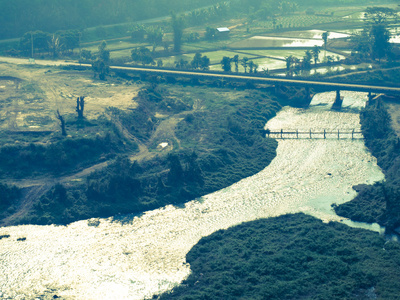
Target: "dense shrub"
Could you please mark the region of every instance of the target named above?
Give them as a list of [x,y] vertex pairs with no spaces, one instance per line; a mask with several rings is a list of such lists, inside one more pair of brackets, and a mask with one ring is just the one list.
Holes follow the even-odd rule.
[[387,226],[387,230],[391,231],[400,225],[400,141],[391,127],[391,118],[385,106],[381,100],[379,100],[366,107],[361,114],[361,123],[366,145],[374,156],[377,158],[378,164],[382,169],[385,174],[386,178],[385,182],[363,187],[355,199],[347,203],[334,207],[337,214],[350,218],[357,221],[374,222]]
[[201,239],[187,254],[186,261],[190,264],[192,272],[186,280],[171,292],[161,295],[160,299],[255,299],[378,299],[397,299],[400,286],[400,247],[398,243],[386,241],[376,233],[365,230],[350,228],[345,225],[334,222],[326,224],[312,217],[301,214],[295,214],[245,223],[225,230],[221,230]]
[[[67,189],[64,194],[65,187],[57,186],[39,200],[27,216],[20,220],[21,223],[58,224],[65,224],[76,220],[95,217],[108,217],[118,214],[137,213],[171,204],[179,204],[226,187],[265,168],[275,156],[276,141],[262,137],[263,127],[268,119],[274,116],[281,106],[268,95],[251,91],[245,96],[233,100],[203,99],[203,108],[192,111],[187,118],[179,117],[180,121],[173,132],[180,141],[174,145],[174,150],[166,155],[161,153],[149,160],[133,163],[124,156],[120,156],[115,162],[104,169],[90,174],[85,183],[77,187]],[[155,113],[186,116],[187,111],[196,105],[191,97],[182,98],[172,95],[161,86],[152,84],[140,91],[137,98],[138,108],[132,111],[124,112],[117,109],[109,109],[112,117],[119,130],[138,139],[142,142],[156,145],[165,140],[163,135],[159,141],[153,135],[160,121],[155,117]]]
[[118,148],[121,147],[120,143],[112,133],[108,133],[103,136],[98,136],[94,138],[68,138],[53,142],[49,145],[40,145],[31,143],[30,145],[13,145],[0,147],[0,175],[5,175],[19,177],[23,177],[45,172],[52,172],[56,174],[60,174],[88,163],[98,160],[100,156],[118,152]]

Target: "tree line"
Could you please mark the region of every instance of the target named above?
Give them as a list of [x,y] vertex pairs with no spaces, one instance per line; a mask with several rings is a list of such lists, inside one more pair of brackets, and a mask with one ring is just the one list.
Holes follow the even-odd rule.
[[112,1],[102,0],[38,0],[34,1],[28,0],[17,0],[13,1],[0,1],[0,17],[2,24],[0,27],[0,39],[14,38],[22,36],[25,32],[38,30],[49,32],[55,32],[59,30],[79,29],[96,26],[126,22],[126,23],[163,16],[169,13],[171,10],[179,12],[213,4],[218,1],[212,0],[190,0],[186,1],[180,0],[139,0],[135,1],[125,0],[116,0]]

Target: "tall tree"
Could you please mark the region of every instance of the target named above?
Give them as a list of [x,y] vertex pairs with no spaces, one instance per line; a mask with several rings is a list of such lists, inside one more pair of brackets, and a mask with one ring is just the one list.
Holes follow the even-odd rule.
[[395,10],[387,7],[368,7],[366,8],[364,16],[365,16],[365,20],[367,23],[378,24],[386,24],[392,19],[396,19],[397,15]]
[[390,33],[384,24],[380,23],[382,24],[374,24],[372,27],[370,32],[372,53],[371,54],[373,59],[378,59],[379,61],[383,58],[390,55],[391,51],[390,37],[391,37]]
[[78,119],[81,120],[82,120],[84,116],[83,117],[84,107],[85,102],[84,99],[86,97],[82,96],[79,96],[81,97],[77,97],[77,102],[76,111],[78,115]]
[[154,53],[157,46],[163,45],[162,44],[163,40],[163,34],[164,36],[163,30],[159,27],[151,27],[147,29],[147,40],[152,46],[152,52]]
[[294,59],[295,59],[293,55],[289,55],[291,56],[285,57],[286,65],[286,72],[287,76],[292,76],[293,74],[293,69]]
[[235,65],[235,72],[238,73],[239,71],[239,55],[235,55],[232,59],[232,63],[233,61]]
[[183,16],[178,16],[174,13],[172,13],[171,18],[171,22],[173,33],[174,51],[176,52],[180,52],[181,50],[183,33],[184,29],[184,20]]
[[224,56],[221,61],[221,65],[222,69],[226,72],[231,72],[231,65],[232,59],[228,57]]
[[247,73],[248,61],[249,61],[248,57],[243,57],[240,62],[244,69],[245,73]]
[[302,67],[304,70],[310,70],[311,68],[311,63],[313,55],[311,51],[309,50],[308,49],[305,53],[304,58],[303,56]]
[[322,34],[322,38],[324,42],[325,58],[326,56],[327,46],[329,34],[329,32],[323,32]]
[[108,44],[104,41],[98,46],[99,52],[97,58],[92,64],[92,67],[94,71],[94,76],[98,75],[100,80],[105,80],[106,76],[109,72],[109,68],[110,54],[109,50],[106,49],[107,45]]
[[48,43],[49,50],[52,55],[52,56],[54,59],[57,58],[61,51],[62,45],[60,41],[60,39],[57,35],[53,34],[52,37]]
[[319,60],[319,56],[320,52],[321,51],[319,46],[315,45],[312,49],[313,50],[311,50],[314,61],[315,66]]
[[56,116],[57,118],[60,122],[60,127],[62,132],[62,136],[67,136],[66,127],[65,121],[63,117],[60,113],[58,109],[56,112]]

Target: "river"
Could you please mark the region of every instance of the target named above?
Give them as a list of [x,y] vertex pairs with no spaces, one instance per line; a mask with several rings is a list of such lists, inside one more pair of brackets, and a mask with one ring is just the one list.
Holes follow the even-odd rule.
[[[139,299],[169,289],[178,284],[190,273],[190,267],[185,261],[185,255],[201,238],[221,229],[259,218],[271,217],[289,213],[303,212],[317,217],[325,221],[342,221],[331,209],[332,202],[338,204],[351,200],[356,194],[351,186],[363,183],[372,183],[385,178],[374,159],[366,149],[362,139],[329,137],[325,139],[289,139],[279,140],[276,158],[264,170],[229,187],[190,202],[183,207],[168,206],[136,216],[124,216],[115,221],[101,218],[99,226],[88,226],[88,220],[73,223],[67,226],[34,226],[30,225],[0,228],[0,234],[10,234],[9,238],[0,239],[0,297],[16,299],[31,298],[43,294],[60,296],[73,299]],[[328,93],[319,94],[314,97],[309,109],[284,108],[265,126],[272,130],[287,129],[310,130],[360,130],[359,113],[367,98],[365,93],[343,92],[344,99],[342,112],[329,110],[336,94]],[[25,242],[16,240],[26,236]]]

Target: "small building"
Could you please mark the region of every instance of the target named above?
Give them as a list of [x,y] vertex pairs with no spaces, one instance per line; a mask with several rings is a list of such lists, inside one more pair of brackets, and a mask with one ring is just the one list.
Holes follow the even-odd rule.
[[220,38],[227,37],[229,36],[230,30],[229,28],[225,27],[221,27],[216,29],[216,36]]

